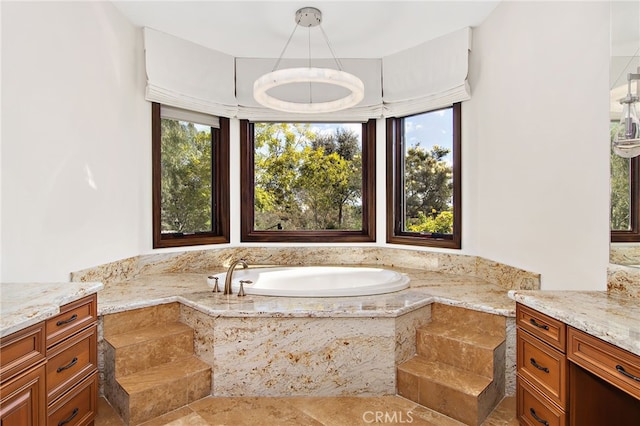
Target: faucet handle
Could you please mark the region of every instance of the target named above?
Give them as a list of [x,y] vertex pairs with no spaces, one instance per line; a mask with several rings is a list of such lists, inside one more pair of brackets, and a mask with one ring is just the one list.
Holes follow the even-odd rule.
[[219,277],[215,276],[213,278],[215,281],[214,285],[213,290],[214,293],[221,292],[221,291],[219,287]]
[[240,287],[238,293],[238,297],[242,297],[246,296],[243,285],[246,283],[246,284],[250,284],[253,282],[250,280],[240,280],[239,283],[240,283]]
[[214,282],[212,292],[214,293],[221,292],[218,281],[219,281],[219,277],[211,275],[210,277],[209,275],[207,280],[210,285],[211,285],[212,280]]

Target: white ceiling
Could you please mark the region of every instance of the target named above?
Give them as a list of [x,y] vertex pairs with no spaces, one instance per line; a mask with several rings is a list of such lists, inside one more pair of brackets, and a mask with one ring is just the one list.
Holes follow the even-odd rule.
[[[321,10],[323,15],[322,26],[337,56],[341,58],[379,58],[416,45],[467,26],[479,26],[500,1],[325,1],[237,1],[114,1],[115,6],[134,24],[141,27],[149,27],[237,57],[278,58],[296,25],[294,19],[296,10],[305,7],[315,7]],[[311,57],[332,57],[318,28],[307,29],[298,26],[284,57],[309,57],[309,37],[311,37]]]

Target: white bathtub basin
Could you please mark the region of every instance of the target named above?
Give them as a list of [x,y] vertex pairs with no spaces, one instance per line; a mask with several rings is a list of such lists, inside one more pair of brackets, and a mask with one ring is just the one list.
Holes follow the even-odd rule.
[[[259,268],[243,269],[239,266],[234,270],[232,285],[234,295],[238,292],[240,280],[249,280],[253,283],[244,285],[245,293],[255,295],[300,297],[331,297],[373,295],[393,292],[409,288],[409,278],[404,274],[380,268],[360,267],[314,266]],[[214,275],[219,278],[219,287],[223,289],[226,273]]]

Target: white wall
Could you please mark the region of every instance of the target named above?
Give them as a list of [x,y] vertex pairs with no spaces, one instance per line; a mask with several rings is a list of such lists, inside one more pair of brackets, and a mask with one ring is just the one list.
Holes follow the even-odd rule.
[[[150,107],[144,100],[144,70],[141,34],[108,3],[81,2],[63,3],[2,3],[2,140],[1,281],[67,281],[69,272],[151,251]],[[593,2],[547,3],[503,2],[475,32],[470,77],[474,98],[463,106],[463,253],[479,255],[542,274],[545,289],[605,289],[608,252],[608,6]],[[384,245],[384,152],[378,153],[378,245]],[[239,168],[232,165],[232,245],[239,244]],[[232,164],[239,160],[237,123],[232,122]],[[380,122],[377,136],[385,135]]]
[[150,238],[151,231],[147,225],[151,212],[150,181],[150,108],[144,100],[144,74],[141,31],[133,27],[109,2],[68,2],[62,3],[2,2],[2,246],[2,281],[67,281],[71,271],[138,254]]
[[502,2],[474,33],[470,79],[473,99],[463,107],[464,217],[463,240],[466,248],[472,253],[542,274],[543,289],[605,289],[609,241],[609,154],[608,111],[609,7],[606,2]]

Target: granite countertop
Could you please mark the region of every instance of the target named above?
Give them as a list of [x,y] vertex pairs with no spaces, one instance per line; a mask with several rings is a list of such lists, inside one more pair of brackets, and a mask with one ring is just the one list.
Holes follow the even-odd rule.
[[0,283],[0,338],[37,323],[58,314],[61,306],[97,292],[105,286],[99,282],[67,282],[63,283]]
[[[410,276],[410,288],[393,293],[371,296],[309,298],[276,297],[248,295],[242,298],[212,293],[206,282],[207,274],[189,273],[167,273],[141,276],[131,280],[107,284],[99,296],[98,310],[101,315],[177,301],[207,314],[222,317],[395,317],[431,303],[436,302],[507,316],[515,316],[515,303],[508,297],[507,289],[475,277],[414,269],[384,267]],[[225,271],[210,271],[211,274]]]
[[600,339],[640,356],[640,299],[621,296],[608,293],[604,291],[548,291],[512,290],[508,294],[513,300],[545,314]]

